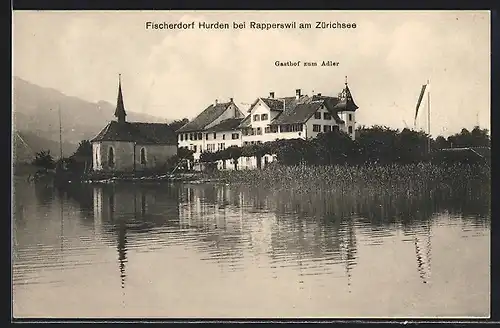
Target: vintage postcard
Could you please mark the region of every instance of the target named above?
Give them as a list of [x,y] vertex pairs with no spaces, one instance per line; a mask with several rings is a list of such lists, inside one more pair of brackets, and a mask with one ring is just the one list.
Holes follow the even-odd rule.
[[13,318],[187,318],[272,318],[488,318],[490,314],[490,232],[491,228],[490,107],[490,11],[13,11],[12,214]]

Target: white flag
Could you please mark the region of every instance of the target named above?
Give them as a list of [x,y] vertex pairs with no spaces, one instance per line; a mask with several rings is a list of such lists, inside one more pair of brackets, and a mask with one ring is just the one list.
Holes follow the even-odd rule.
[[428,97],[430,90],[430,86],[429,82],[426,84],[422,85],[418,100],[416,105],[414,121],[416,126],[416,124],[419,111],[422,112],[421,108],[424,108],[428,106]]

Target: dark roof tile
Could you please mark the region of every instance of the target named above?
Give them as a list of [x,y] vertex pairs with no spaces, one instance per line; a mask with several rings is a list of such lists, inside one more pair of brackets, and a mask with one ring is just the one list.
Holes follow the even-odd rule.
[[229,131],[236,130],[240,124],[242,122],[243,118],[230,118],[232,119],[227,119],[222,121],[216,125],[209,128],[204,131],[208,132],[212,132]]
[[98,135],[91,140],[92,142],[105,141],[125,141],[146,144],[170,144],[174,145],[177,144],[177,139],[174,131],[168,124],[160,123],[125,122],[112,121],[101,130]]
[[208,107],[196,117],[178,130],[176,132],[187,132],[200,131],[205,129],[207,125],[211,123],[223,114],[230,105],[234,103],[228,102],[226,103],[221,103],[213,104]]

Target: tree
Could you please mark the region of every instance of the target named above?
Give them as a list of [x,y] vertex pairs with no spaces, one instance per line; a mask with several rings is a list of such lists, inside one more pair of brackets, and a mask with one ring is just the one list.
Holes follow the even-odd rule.
[[376,126],[369,128],[364,127],[358,130],[359,134],[357,141],[359,145],[363,163],[364,162],[391,163],[395,161],[396,155],[394,150],[397,140],[397,135],[399,134],[399,130],[395,130],[385,126]]
[[181,159],[191,160],[191,161],[195,158],[193,157],[194,151],[190,150],[186,147],[178,147],[177,154],[178,158]]
[[55,162],[51,154],[50,155],[50,150],[46,151],[41,151],[37,153],[34,160],[33,161],[33,165],[45,171],[46,172],[47,171],[55,168]]
[[235,171],[236,170],[238,170],[238,161],[240,157],[241,157],[243,152],[241,147],[235,146],[231,146],[226,149],[227,156],[233,161]]
[[68,170],[74,173],[78,173],[80,174],[84,172],[91,165],[92,161],[92,146],[89,140],[82,140],[79,145],[76,151],[68,158],[60,161],[65,163]]
[[446,140],[443,136],[439,136],[435,139],[434,144],[434,149],[437,149],[435,150],[441,149],[450,148],[450,144],[447,139]]
[[491,146],[491,142],[488,129],[482,129],[478,126],[475,126],[473,130],[472,130],[470,134],[471,136],[471,146],[478,147],[489,147]]
[[315,150],[314,154],[310,154],[307,159],[309,163],[324,164],[344,164],[350,161],[354,161],[357,154],[357,144],[353,142],[349,135],[342,131],[332,131],[325,133],[320,133],[316,139],[314,139],[313,144]]
[[82,140],[79,144],[77,149],[74,154],[74,155],[79,156],[81,156],[92,159],[92,146],[90,141],[88,140]]
[[416,131],[405,128],[397,135],[395,149],[395,156],[393,157],[396,162],[403,163],[412,163],[420,161],[426,158],[428,151],[427,146],[430,136],[422,131]]
[[261,144],[253,144],[249,145],[243,146],[242,151],[242,155],[245,157],[254,157],[256,158],[257,168],[258,169],[260,170],[262,166],[262,156],[264,156],[264,149]]

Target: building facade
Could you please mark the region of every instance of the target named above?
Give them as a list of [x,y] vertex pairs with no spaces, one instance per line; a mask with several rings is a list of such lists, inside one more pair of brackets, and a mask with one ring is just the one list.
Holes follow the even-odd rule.
[[156,123],[132,122],[127,122],[120,79],[119,84],[117,104],[115,112],[116,121],[111,121],[100,131],[98,135],[91,140],[92,145],[93,159],[92,167],[94,171],[115,172],[124,172],[145,171],[163,168],[171,158],[177,154],[177,143],[175,133],[168,124]]
[[[194,151],[194,159],[196,164],[202,152],[215,152],[231,146],[245,146],[283,139],[309,139],[316,138],[318,134],[338,130],[345,132],[354,140],[356,123],[356,111],[358,107],[354,101],[346,79],[345,86],[338,96],[325,96],[319,93],[311,96],[303,95],[298,88],[293,97],[275,97],[274,92],[270,92],[269,97],[260,97],[255,100],[248,110],[246,117],[241,113],[232,100],[228,103],[211,105],[191,122],[187,124],[177,131],[179,147],[186,147]],[[254,156],[250,158],[242,157],[238,161],[238,167],[250,169],[257,167],[257,160]],[[232,161],[219,161],[218,169],[233,169]],[[264,165],[275,160],[275,156],[265,155],[262,159]]]
[[339,93],[338,97],[326,96],[318,94],[312,96],[302,95],[301,90],[297,88],[295,97],[275,98],[274,92],[270,92],[269,97],[260,97],[252,104],[248,112],[248,116],[243,120],[240,126],[242,133],[242,145],[261,143],[281,139],[308,139],[315,138],[320,133],[324,133],[336,130],[345,131],[354,141],[355,133],[356,119],[355,115],[358,108],[353,99],[346,80],[344,89]]
[[[229,102],[221,103],[217,101],[209,106],[196,117],[178,130],[177,131],[177,138],[178,146],[186,148],[193,151],[194,162],[190,164],[193,169],[201,169],[199,162],[201,153],[206,152],[214,152],[225,149],[231,146],[241,146],[241,132],[238,127],[245,116],[231,98]],[[222,169],[229,165],[229,161],[219,161],[218,166]]]

